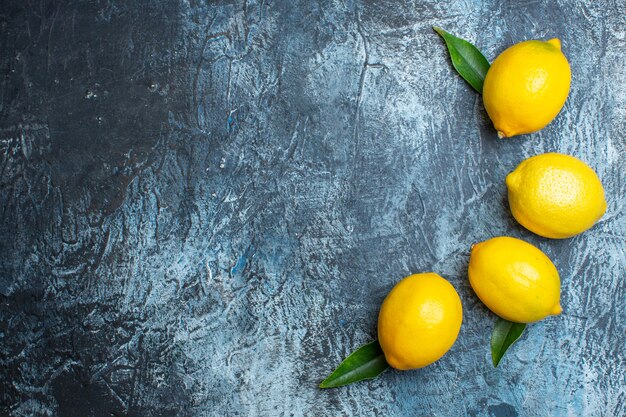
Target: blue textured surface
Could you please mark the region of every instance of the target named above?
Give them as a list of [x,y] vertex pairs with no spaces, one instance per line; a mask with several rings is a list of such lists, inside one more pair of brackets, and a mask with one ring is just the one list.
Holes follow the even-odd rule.
[[[622,2],[394,1],[351,2],[327,1],[134,2],[105,0],[73,2],[3,2],[0,8],[0,200],[2,211],[0,226],[0,414],[14,416],[209,416],[347,415],[494,416],[617,416],[626,414],[625,231],[625,7]],[[554,122],[538,134],[498,141],[477,94],[453,72],[443,43],[430,27],[436,24],[475,43],[491,61],[510,44],[533,38],[560,37],[574,73],[568,103]],[[391,286],[407,274],[433,270],[450,280],[461,295],[465,316],[459,340],[441,361],[417,372],[387,372],[374,380],[324,392],[315,387],[350,351],[375,337],[378,307]],[[495,317],[473,295],[466,276],[470,244],[498,235],[512,235],[535,243],[553,259],[562,276],[564,314],[533,325],[495,370],[490,364],[489,339]],[[608,197],[608,212],[592,230],[563,242],[539,238],[521,228],[509,213],[504,178],[522,159],[549,150],[575,155],[591,165],[603,181]]]

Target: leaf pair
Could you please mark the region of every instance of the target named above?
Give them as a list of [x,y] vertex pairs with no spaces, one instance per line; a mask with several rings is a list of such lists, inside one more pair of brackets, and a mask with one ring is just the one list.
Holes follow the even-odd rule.
[[[349,355],[325,380],[320,383],[319,388],[333,388],[346,385],[363,380],[375,378],[386,370],[389,366],[378,341],[376,340],[368,344],[362,346]],[[508,348],[520,338],[527,324],[510,322],[501,318],[498,318],[495,325],[491,341],[491,351],[494,367],[497,367]]]

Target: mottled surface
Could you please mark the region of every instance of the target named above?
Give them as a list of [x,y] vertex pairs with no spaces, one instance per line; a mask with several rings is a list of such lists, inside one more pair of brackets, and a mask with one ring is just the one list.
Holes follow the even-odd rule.
[[[0,323],[0,415],[19,416],[343,416],[616,416],[626,414],[625,232],[626,80],[624,2],[394,1],[141,1],[4,1],[0,7]],[[431,29],[433,23],[476,43],[490,60],[507,47],[524,39],[559,37],[572,64],[573,82],[569,100],[555,122],[537,134],[499,142],[478,97],[452,70],[443,43]],[[321,392],[316,386],[352,349],[375,338],[378,306],[393,284],[409,273],[433,270],[448,278],[461,294],[465,315],[460,339],[441,361],[418,372],[387,372],[375,380]],[[564,314],[533,325],[496,370],[491,366],[488,345],[494,317],[473,295],[466,274],[470,244],[504,233],[538,244],[554,261],[562,275]],[[522,229],[510,216],[503,179],[523,158],[547,151],[557,151],[583,158],[599,173],[608,194],[608,211],[598,226],[580,236],[562,242],[542,239]]]

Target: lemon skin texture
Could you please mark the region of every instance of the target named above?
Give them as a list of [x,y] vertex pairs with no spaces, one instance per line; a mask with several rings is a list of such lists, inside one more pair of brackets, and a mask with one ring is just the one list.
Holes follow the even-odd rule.
[[569,238],[591,228],[605,213],[607,206],[604,189],[596,173],[582,161],[572,156],[555,153],[546,153],[526,159],[512,172],[506,178],[506,182],[510,209],[516,220],[527,229],[541,236],[556,239]]
[[468,273],[471,286],[482,302],[497,315],[509,321],[527,323],[538,321],[550,315],[557,315],[561,313],[560,298],[560,280],[558,272],[551,260],[540,250],[534,246],[521,240],[509,237],[496,237],[473,246],[471,252]]
[[500,138],[508,137],[535,132],[545,127],[557,116],[566,101],[569,92],[571,80],[571,71],[568,61],[561,51],[559,39],[552,39],[547,41],[531,40],[519,43],[509,48],[497,57],[487,72],[483,87],[483,99],[485,108],[497,131]]
[[389,365],[399,370],[422,368],[438,360],[452,347],[460,331],[462,320],[462,306],[460,298],[453,286],[445,279],[434,273],[422,273],[409,276],[400,281],[390,292],[382,304],[378,320],[378,334],[379,342]]

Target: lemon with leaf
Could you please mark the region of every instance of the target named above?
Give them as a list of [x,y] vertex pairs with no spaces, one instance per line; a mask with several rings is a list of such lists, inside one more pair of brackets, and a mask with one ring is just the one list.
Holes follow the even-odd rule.
[[557,39],[551,39],[547,41],[531,40],[519,43],[505,50],[494,60],[486,74],[482,91],[485,108],[497,131],[500,138],[535,132],[547,126],[559,113],[567,99],[571,81],[571,72],[569,64],[561,49],[561,42]]

